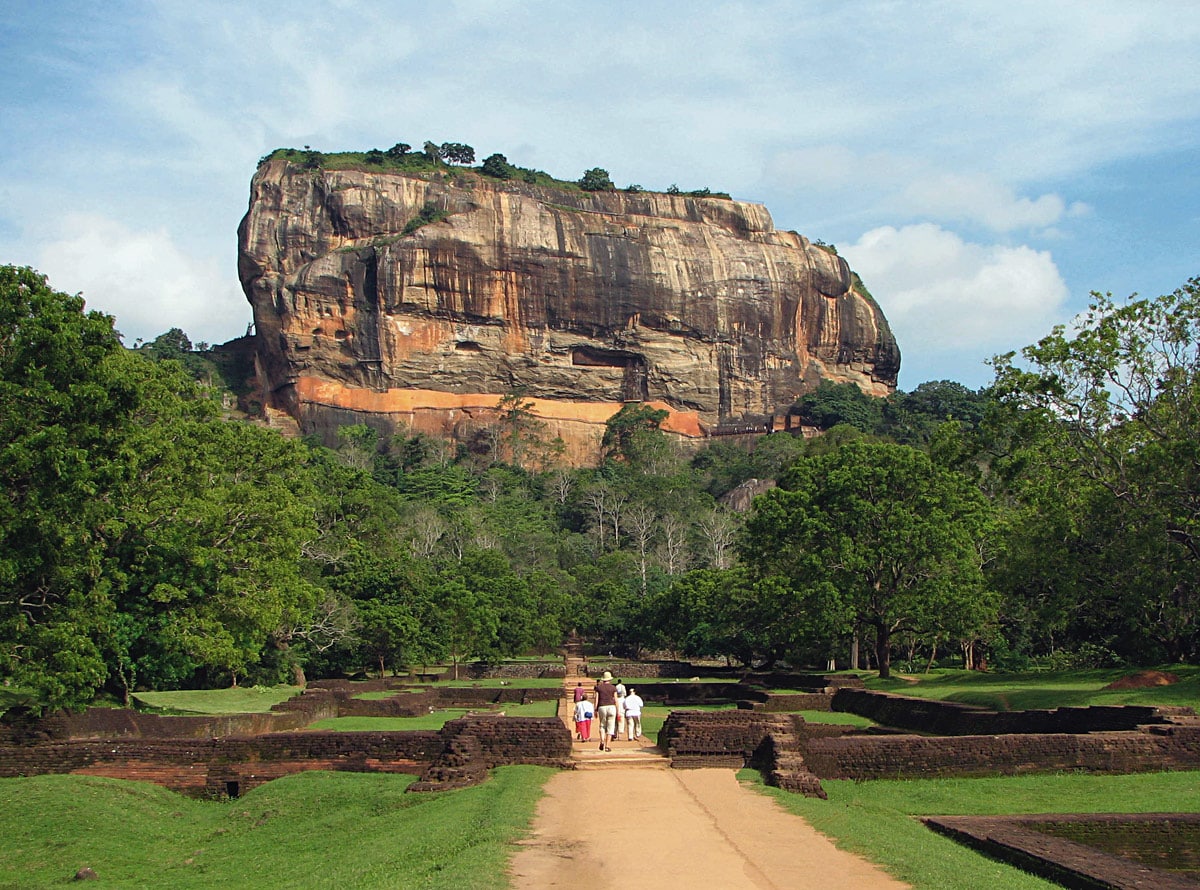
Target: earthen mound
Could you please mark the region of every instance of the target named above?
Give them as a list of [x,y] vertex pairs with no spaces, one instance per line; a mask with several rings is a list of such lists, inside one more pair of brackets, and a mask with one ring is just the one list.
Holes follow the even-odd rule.
[[1178,677],[1172,674],[1155,670],[1143,670],[1118,679],[1103,688],[1107,690],[1116,690],[1146,688],[1170,685],[1178,682]]

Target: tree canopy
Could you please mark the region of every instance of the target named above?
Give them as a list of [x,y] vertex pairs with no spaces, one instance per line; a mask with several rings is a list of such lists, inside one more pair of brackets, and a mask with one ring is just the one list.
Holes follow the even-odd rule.
[[933,638],[980,632],[994,614],[982,569],[990,521],[988,504],[968,479],[934,464],[924,452],[902,445],[853,442],[833,451],[797,462],[781,479],[780,487],[761,496],[745,528],[740,551],[758,577],[780,576],[805,599],[824,597],[832,605],[844,600],[854,621],[874,632],[876,663],[882,677],[890,674],[891,636],[902,630]]
[[[1200,659],[1200,596],[1195,571],[1200,529],[1200,388],[1197,384],[1200,282],[1155,300],[1099,297],[1073,330],[1058,329],[1020,354],[997,357],[995,385],[975,393],[951,381],[934,381],[880,400],[828,383],[800,402],[827,429],[817,437],[769,434],[748,445],[720,438],[688,451],[660,429],[665,411],[629,402],[607,422],[599,466],[570,468],[522,389],[513,389],[460,448],[410,430],[359,423],[304,443],[230,416],[217,350],[197,349],[179,327],[126,351],[109,319],[26,268],[0,266],[0,710],[19,700],[35,707],[81,707],[101,694],[120,698],[147,686],[167,688],[399,670],[431,659],[490,660],[553,647],[573,628],[614,654],[662,651],[764,664],[814,665],[852,653],[860,637],[873,643],[867,660],[886,675],[895,659],[929,662],[961,649],[964,664],[1090,666]],[[739,514],[730,492],[770,488]]]

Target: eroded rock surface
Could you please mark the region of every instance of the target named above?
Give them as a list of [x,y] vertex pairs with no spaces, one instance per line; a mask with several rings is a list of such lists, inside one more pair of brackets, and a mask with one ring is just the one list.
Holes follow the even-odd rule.
[[[762,205],[661,193],[574,192],[490,179],[464,169],[432,174],[305,169],[273,159],[255,173],[248,212],[239,230],[241,282],[254,312],[258,369],[270,407],[289,413],[308,432],[362,419],[378,426],[397,424],[462,440],[492,420],[500,397],[521,388],[551,435],[561,435],[576,463],[594,459],[604,423],[627,400],[654,402],[672,411],[663,427],[690,438],[724,431],[781,429],[791,404],[823,378],[852,382],[880,396],[894,389],[900,354],[883,314],[840,257],[793,232],[777,231]],[[405,227],[428,206],[446,216],[404,235]]]

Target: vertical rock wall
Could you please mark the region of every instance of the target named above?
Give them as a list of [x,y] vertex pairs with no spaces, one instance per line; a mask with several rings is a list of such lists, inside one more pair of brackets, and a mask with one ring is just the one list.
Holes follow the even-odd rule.
[[[841,258],[792,232],[778,232],[764,207],[730,200],[650,193],[580,192],[496,181],[467,170],[419,174],[307,169],[273,159],[255,174],[248,212],[239,230],[239,272],[254,313],[259,374],[270,406],[291,415],[308,432],[362,419],[377,426],[400,425],[461,440],[493,420],[499,398],[520,388],[551,435],[561,435],[574,462],[594,460],[605,421],[627,401],[654,402],[672,412],[664,428],[692,439],[728,430],[778,428],[794,400],[824,379],[853,382],[869,393],[883,396],[894,389],[900,354],[884,316]],[[445,217],[405,234],[405,227],[427,206]]]

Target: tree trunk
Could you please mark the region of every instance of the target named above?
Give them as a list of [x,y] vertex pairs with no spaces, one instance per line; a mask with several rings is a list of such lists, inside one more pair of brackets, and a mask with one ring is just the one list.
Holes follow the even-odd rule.
[[876,628],[875,652],[879,678],[884,679],[890,678],[890,635],[884,626],[880,623]]
[[851,643],[850,658],[850,665],[851,669],[856,671],[861,669],[860,660],[860,639],[857,629],[853,635]]

